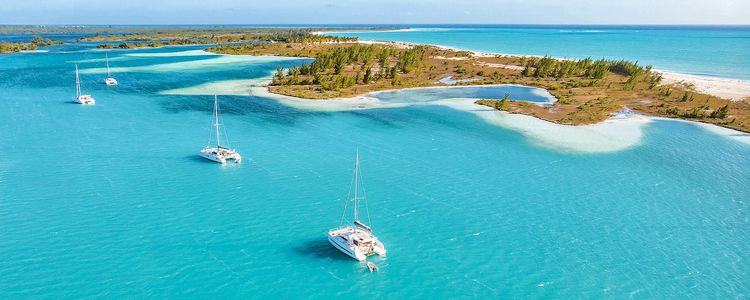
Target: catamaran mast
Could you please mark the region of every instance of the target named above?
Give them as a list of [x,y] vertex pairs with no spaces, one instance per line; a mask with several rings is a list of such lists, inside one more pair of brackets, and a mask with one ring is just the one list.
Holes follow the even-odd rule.
[[110,74],[110,72],[108,62],[108,56],[105,52],[106,71],[107,69],[107,77],[111,77]]
[[218,100],[217,95],[215,95],[214,112],[215,122],[214,126],[215,126],[216,135],[217,143],[217,147],[221,146],[220,145],[220,132],[219,125],[220,127],[219,119],[219,115]]
[[358,205],[358,182],[359,172],[358,167],[359,169],[358,148],[356,151],[355,168],[354,177],[355,175],[354,182],[354,216],[353,221],[357,223],[358,217],[357,213]]
[[75,65],[76,69],[76,98],[80,97],[81,93],[80,88],[80,84],[78,68],[77,64]]

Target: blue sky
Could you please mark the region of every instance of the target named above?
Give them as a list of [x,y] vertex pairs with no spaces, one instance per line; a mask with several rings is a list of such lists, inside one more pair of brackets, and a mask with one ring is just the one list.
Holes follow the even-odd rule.
[[512,0],[343,0],[263,0],[188,0],[176,1],[154,0],[2,0],[0,7],[0,24],[392,24],[396,23],[411,24],[476,23],[501,24],[750,24],[750,0]]

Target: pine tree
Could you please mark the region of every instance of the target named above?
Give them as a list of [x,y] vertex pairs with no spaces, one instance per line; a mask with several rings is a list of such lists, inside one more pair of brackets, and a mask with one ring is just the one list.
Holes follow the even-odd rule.
[[686,102],[690,100],[689,93],[687,92],[685,92],[682,97],[680,101],[682,102]]
[[366,84],[368,84],[372,78],[372,72],[371,68],[368,67],[366,71],[365,70],[364,81],[362,81]]
[[504,97],[500,100],[495,102],[495,107],[498,111],[499,110],[507,111],[509,107],[510,93],[505,93]]
[[284,76],[284,72],[283,68],[279,67],[280,68],[277,68],[276,72],[273,76],[271,85],[279,85]]
[[728,104],[727,104],[711,113],[710,116],[712,118],[720,118],[722,119],[727,117],[729,111],[729,107]]

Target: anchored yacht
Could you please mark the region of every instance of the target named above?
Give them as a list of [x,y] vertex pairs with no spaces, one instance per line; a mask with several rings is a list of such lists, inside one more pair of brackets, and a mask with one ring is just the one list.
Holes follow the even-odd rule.
[[79,77],[79,73],[77,63],[76,66],[76,97],[74,101],[77,103],[82,104],[92,105],[95,104],[95,100],[91,95],[85,94],[81,94],[80,81]]
[[104,81],[106,85],[116,85],[118,84],[117,80],[113,77],[111,76],[108,61],[108,56],[105,52],[105,58],[107,74],[107,78]]
[[[221,133],[220,112],[217,95],[215,95],[214,107],[212,119],[212,129],[210,132],[208,144],[205,148],[200,151],[201,157],[210,160],[224,164],[229,160],[233,160],[236,164],[241,162],[241,155],[234,149],[227,147],[221,145]],[[216,139],[216,146],[212,148],[211,143],[214,135]],[[226,136],[226,132],[224,132],[225,138]]]
[[[328,240],[335,248],[351,257],[360,261],[364,261],[370,255],[377,254],[382,256],[386,255],[386,250],[384,246],[372,232],[372,229],[361,221],[358,216],[359,202],[365,200],[363,189],[361,198],[359,188],[361,184],[359,166],[358,150],[357,152],[355,162],[353,181],[344,209],[344,213],[341,220],[338,228],[329,230],[328,235]],[[353,202],[353,220],[351,224],[343,226],[345,219],[347,210],[347,206],[350,200]]]

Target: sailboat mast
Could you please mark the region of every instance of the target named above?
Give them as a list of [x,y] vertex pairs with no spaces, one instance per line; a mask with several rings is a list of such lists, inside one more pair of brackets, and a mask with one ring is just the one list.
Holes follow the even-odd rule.
[[76,96],[77,98],[80,97],[81,93],[80,88],[80,82],[78,68],[77,64],[75,65],[76,69]]
[[358,171],[359,166],[358,149],[357,149],[356,153],[355,166],[354,177],[355,175],[354,182],[354,219],[355,223],[358,219],[357,211],[358,209],[358,185],[359,169]]
[[216,94],[215,97],[214,109],[215,125],[214,123],[215,128],[217,141],[217,147],[220,146],[220,131],[219,127],[220,125],[219,120],[219,116],[218,99]]
[[107,69],[107,77],[111,77],[110,75],[110,71],[108,61],[108,56],[105,52],[106,71]]

